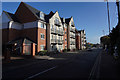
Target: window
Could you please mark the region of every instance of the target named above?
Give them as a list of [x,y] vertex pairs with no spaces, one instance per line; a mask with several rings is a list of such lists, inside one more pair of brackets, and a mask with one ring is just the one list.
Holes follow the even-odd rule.
[[44,24],[42,22],[41,24],[41,28],[44,28]]
[[41,34],[41,39],[44,39],[44,34]]
[[56,16],[55,21],[56,22],[54,23],[59,24],[59,20]]
[[41,50],[44,50],[44,45],[39,46],[41,47]]
[[44,20],[44,13],[42,12],[40,12],[40,18]]
[[67,48],[66,44],[65,46],[65,50]]
[[66,35],[66,30],[65,33]]
[[65,41],[68,41],[66,39],[65,37]]
[[71,25],[74,25],[73,21],[72,20]]
[[54,38],[53,34],[52,36],[52,40]]

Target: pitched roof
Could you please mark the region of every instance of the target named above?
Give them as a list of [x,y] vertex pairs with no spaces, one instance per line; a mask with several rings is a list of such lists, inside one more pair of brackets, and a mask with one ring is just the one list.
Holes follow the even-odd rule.
[[19,22],[15,15],[11,13],[4,11],[3,11],[8,17],[11,21],[18,22]]
[[70,24],[69,23],[71,19],[72,18],[66,18],[65,21],[66,24]]
[[49,22],[49,20],[55,13],[51,11],[48,15],[45,15],[45,21],[48,22]]
[[60,18],[62,22],[63,23],[64,23],[63,20],[63,18]]
[[[40,12],[42,12],[45,16],[46,14],[41,11],[38,10],[27,4],[23,2],[21,2],[18,8],[15,13],[16,17],[22,22],[20,23],[25,23],[34,21],[38,20],[42,20],[40,17]],[[43,19],[43,21],[44,21],[44,20]]]
[[42,12],[38,10],[27,4],[23,2],[20,3],[26,4],[25,5],[35,16],[39,19],[40,19],[39,16],[38,12],[39,13]]

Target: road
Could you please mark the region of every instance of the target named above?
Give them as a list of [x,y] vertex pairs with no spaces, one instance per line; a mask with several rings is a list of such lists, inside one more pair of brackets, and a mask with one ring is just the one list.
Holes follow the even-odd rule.
[[39,80],[48,79],[52,80],[63,79],[71,79],[76,80],[74,79],[87,80],[91,80],[97,78],[99,78],[99,68],[100,58],[100,54],[102,50],[100,49],[94,49],[96,50],[88,51],[80,51],[76,53],[72,52],[73,53],[63,53],[55,55],[49,56],[53,58],[51,59],[41,60],[37,60],[34,62],[30,62],[25,65],[14,67],[9,67],[7,68],[3,66],[3,80],[11,79],[14,80],[36,80],[34,79]]

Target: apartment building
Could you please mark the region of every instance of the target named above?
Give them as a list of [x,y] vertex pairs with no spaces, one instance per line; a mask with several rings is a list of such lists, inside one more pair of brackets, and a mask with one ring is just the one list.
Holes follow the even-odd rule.
[[50,51],[56,51],[54,50],[62,51],[63,49],[63,39],[64,31],[61,19],[58,13],[58,11],[57,11],[54,13],[51,11],[49,15],[46,16],[49,22],[49,26],[47,26],[47,50]]
[[80,30],[78,31],[80,34],[80,48],[81,50],[86,49],[86,35],[85,30]]
[[65,19],[65,21],[67,25],[67,49],[74,50],[72,49],[76,49],[76,48],[75,44],[76,46],[75,41],[75,27],[73,19],[73,17]]
[[[23,48],[23,40],[21,43],[20,40],[24,38],[25,38],[34,43],[37,44],[36,47],[36,52],[38,52],[42,50],[45,50],[46,48],[46,25],[47,25],[45,17],[44,18],[45,14],[44,13],[30,6],[25,3],[21,2],[16,12],[15,13],[15,14],[10,13],[5,11],[3,11],[2,16],[2,40],[3,45],[8,44],[17,44],[18,46],[17,50],[18,49],[19,49],[21,53],[22,53],[27,50],[22,50]],[[27,41],[25,45],[24,43],[24,49],[28,49],[29,51],[25,53],[29,54],[31,53],[27,53],[31,51],[31,47],[30,42],[28,45]]]
[[30,54],[31,50],[31,43],[35,43],[35,51],[38,52],[44,50],[53,51],[57,51],[55,50],[61,51],[64,49],[69,49],[71,50],[76,49],[76,43],[75,30],[75,26],[74,22],[73,17],[67,18],[61,18],[57,10],[55,13],[51,11],[49,14],[46,14],[41,11],[38,10],[23,2],[22,1],[14,14],[4,11],[3,12],[1,17],[2,19],[2,39],[3,42],[1,43],[4,45],[9,44],[13,44],[17,45],[17,48],[20,53],[25,54]]

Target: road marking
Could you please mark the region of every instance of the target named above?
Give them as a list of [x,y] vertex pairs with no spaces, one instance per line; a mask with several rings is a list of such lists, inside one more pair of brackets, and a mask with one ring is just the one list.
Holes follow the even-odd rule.
[[97,66],[98,66],[98,70],[96,78],[100,78],[99,77],[100,72],[99,74],[100,70],[100,65],[101,57],[101,53],[100,51],[99,55],[98,55],[96,60],[94,64],[90,73],[90,75],[88,79],[88,80],[92,80],[93,75],[94,76]]
[[28,80],[33,78],[44,73],[56,68],[58,66],[54,66],[54,67],[48,69],[38,73],[31,76],[23,80]]

